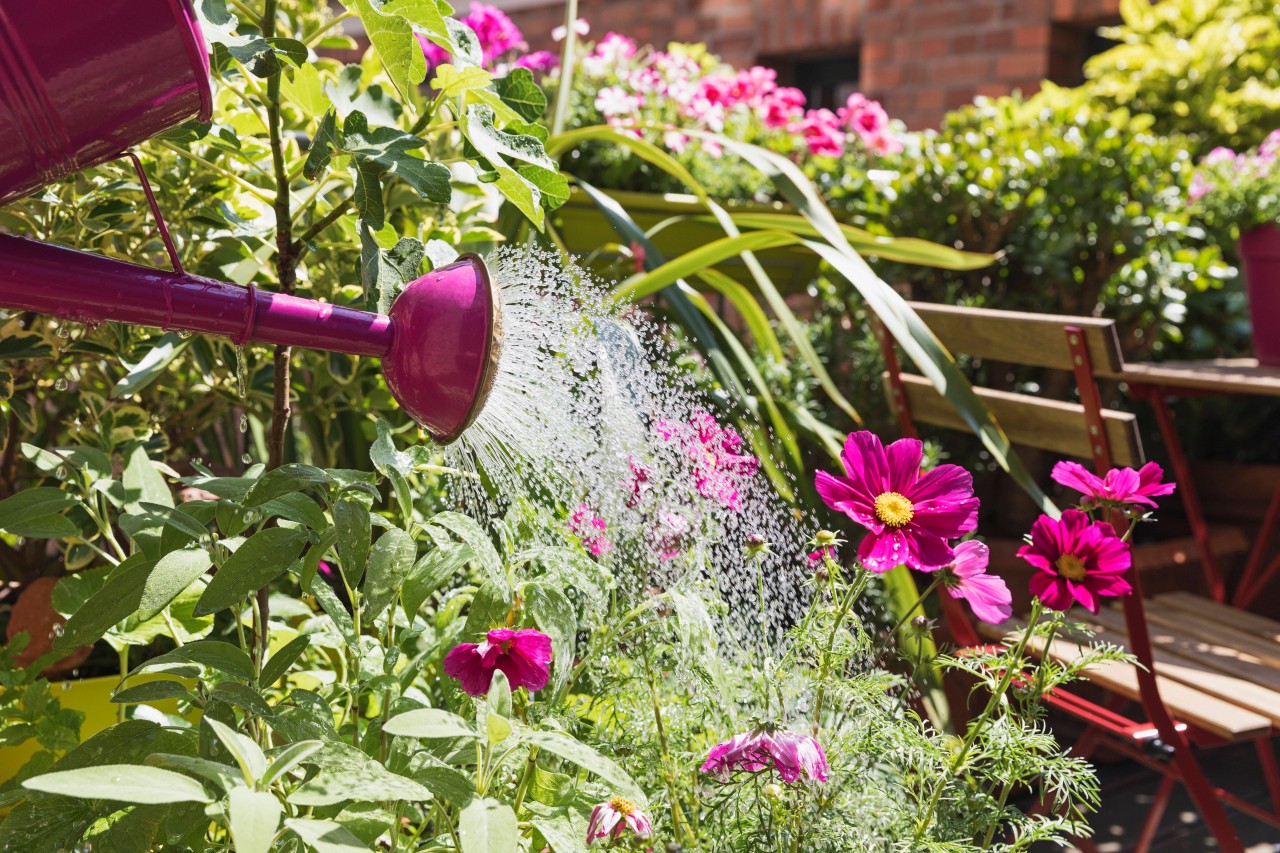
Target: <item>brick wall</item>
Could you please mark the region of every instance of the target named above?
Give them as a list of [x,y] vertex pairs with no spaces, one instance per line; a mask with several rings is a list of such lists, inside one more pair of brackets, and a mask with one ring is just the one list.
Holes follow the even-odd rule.
[[[670,40],[705,42],[728,62],[739,66],[761,61],[776,65],[785,78],[792,61],[858,51],[861,59],[861,89],[914,129],[935,126],[946,111],[971,101],[975,95],[1005,95],[1016,89],[1031,95],[1045,78],[1069,85],[1078,83],[1087,36],[1096,26],[1118,20],[1119,0],[579,0],[579,14],[591,23],[591,38],[613,30],[645,43],[663,45]],[[563,20],[563,4],[554,0],[496,0],[523,30],[533,49],[554,48],[548,33]]]

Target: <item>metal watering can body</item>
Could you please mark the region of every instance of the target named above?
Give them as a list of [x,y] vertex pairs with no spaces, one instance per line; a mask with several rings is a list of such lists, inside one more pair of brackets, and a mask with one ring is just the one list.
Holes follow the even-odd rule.
[[[500,299],[481,259],[470,254],[407,285],[387,316],[208,279],[178,271],[159,270],[12,236],[0,235],[0,307],[54,315],[83,323],[119,322],[227,336],[240,345],[253,341],[380,357],[388,386],[402,407],[438,441],[451,442],[475,419],[486,400],[495,375],[502,339]],[[131,146],[193,117],[208,121],[212,108],[207,51],[189,0],[0,0],[0,204],[7,203],[82,169],[119,157]],[[161,230],[176,266],[177,257],[161,221]]]

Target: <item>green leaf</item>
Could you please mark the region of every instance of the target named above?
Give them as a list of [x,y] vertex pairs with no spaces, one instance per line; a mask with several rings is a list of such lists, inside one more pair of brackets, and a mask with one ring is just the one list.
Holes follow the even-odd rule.
[[447,580],[452,577],[474,557],[474,553],[467,543],[444,543],[418,560],[404,581],[401,591],[401,603],[406,616],[411,620],[415,617],[427,599]]
[[146,671],[170,671],[174,668],[182,668],[194,664],[213,669],[244,681],[253,681],[255,674],[252,661],[245,651],[234,645],[218,640],[207,639],[188,644],[146,661],[129,672],[130,676]]
[[505,673],[498,669],[492,676],[487,698],[487,706],[490,711],[504,717],[510,718],[513,714],[512,707],[512,695],[510,683]]
[[224,792],[245,784],[243,778],[229,766],[208,759],[192,756],[163,753],[155,753],[147,756],[145,760],[148,765],[178,769],[203,778],[219,786]]
[[197,615],[211,614],[242,603],[247,595],[266,586],[297,560],[308,537],[302,530],[276,527],[262,530],[248,538],[222,565],[209,583],[195,609]]
[[175,333],[168,333],[161,336],[141,360],[132,365],[122,361],[129,372],[115,384],[110,395],[114,399],[123,399],[138,393],[160,377],[168,367],[187,347],[190,340],[185,340]]
[[282,678],[310,644],[311,640],[310,636],[306,634],[300,634],[271,656],[263,666],[258,682],[265,688],[272,686]]
[[289,745],[274,756],[266,772],[260,782],[263,787],[268,786],[288,772],[293,768],[324,747],[323,741],[317,740],[304,740]]
[[137,617],[145,621],[157,615],[211,567],[212,561],[207,551],[201,547],[170,552],[162,557],[146,580],[137,608]]
[[25,789],[85,799],[95,799],[142,804],[159,804],[181,802],[212,802],[211,798],[200,783],[178,773],[144,765],[120,764],[106,764],[96,766],[53,772],[26,780],[22,785]]
[[515,135],[502,132],[494,127],[495,114],[490,106],[473,104],[468,106],[462,124],[463,133],[471,144],[488,162],[498,175],[497,186],[510,201],[530,219],[537,228],[542,229],[544,220],[540,189],[525,178],[506,162],[505,157],[510,157],[552,172],[557,171],[556,165],[547,155],[540,140],[530,135]]
[[157,563],[141,554],[135,554],[117,566],[102,586],[78,607],[65,624],[63,637],[54,645],[61,650],[96,642],[110,629],[130,616],[138,609],[147,580]]
[[319,468],[299,463],[289,463],[267,472],[254,483],[243,496],[241,503],[247,508],[258,507],[273,499],[314,486],[327,486],[335,482],[331,475]]
[[186,685],[178,681],[164,679],[142,683],[130,688],[119,690],[112,695],[111,702],[122,704],[142,703],[171,698],[186,698],[191,696],[191,692]]
[[487,577],[504,587],[509,587],[501,559],[488,534],[474,519],[457,512],[445,511],[437,514],[430,519],[428,523],[448,530],[468,545],[474,553]]
[[199,542],[209,533],[207,527],[198,520],[179,508],[146,502],[142,502],[139,508],[146,513],[158,516],[162,519],[163,523],[187,535],[190,539]]
[[517,173],[526,181],[538,189],[541,194],[540,202],[545,209],[553,210],[561,206],[569,199],[570,189],[567,177],[562,173],[533,165],[523,164],[516,167]]
[[269,853],[283,812],[283,806],[273,794],[262,791],[254,791],[247,788],[238,787],[231,790],[229,796],[228,822],[237,853]]
[[364,115],[356,110],[345,119],[341,149],[363,164],[375,164],[408,183],[423,197],[436,203],[447,204],[451,199],[450,172],[444,165],[424,160],[409,152],[425,146],[425,141],[414,135],[393,128],[383,127],[370,128]]
[[426,739],[446,739],[460,737],[476,738],[475,729],[462,717],[442,709],[424,708],[403,713],[389,719],[383,727],[384,732],[393,735]]
[[348,587],[358,589],[367,566],[371,544],[371,525],[369,509],[365,504],[355,498],[341,497],[333,507],[334,520],[338,535],[336,546],[338,551],[341,570]]
[[74,496],[57,488],[49,487],[36,487],[22,490],[0,502],[0,530],[14,535],[35,538],[49,538],[75,535],[78,531],[76,525],[60,513],[79,503]]
[[382,249],[367,227],[361,223],[361,269],[362,283],[370,309],[382,313],[388,312],[394,300],[407,284],[420,277],[426,247],[417,238],[401,237],[391,249]]
[[542,89],[534,80],[532,73],[528,68],[513,68],[507,76],[494,81],[493,87],[501,99],[525,120],[532,122],[538,120],[545,111],[547,104],[546,96]]
[[416,544],[408,533],[398,528],[392,528],[384,533],[373,546],[370,556],[362,590],[364,598],[362,609],[371,623],[388,607],[400,589],[406,576],[412,569],[416,555]]
[[169,507],[175,506],[169,487],[142,445],[136,443],[127,454],[128,461],[121,477],[125,495],[124,510],[131,513],[141,511],[141,502],[147,502]]
[[237,732],[229,726],[206,715],[203,719],[203,723],[209,726],[239,766],[247,784],[252,786],[265,774],[267,766],[266,759],[260,747],[250,738]]
[[282,94],[300,107],[305,115],[312,116],[323,114],[329,106],[329,102],[323,91],[322,83],[317,66],[305,62],[281,80]]
[[459,69],[448,62],[437,67],[430,83],[431,88],[439,92],[445,97],[454,97],[475,89],[481,89],[489,85],[493,78],[491,73],[482,68],[474,66]]
[[325,806],[354,801],[367,802],[404,800],[411,802],[428,802],[433,796],[429,790],[410,778],[394,773],[356,748],[345,744],[330,743],[324,751],[326,761],[320,763],[321,771],[289,795],[289,803],[300,806]]
[[554,680],[549,686],[553,693],[567,680],[575,655],[575,640],[577,632],[576,608],[559,588],[544,583],[527,583],[523,590],[526,610],[540,629],[551,638],[555,673]]
[[420,0],[403,0],[399,3],[376,4],[370,0],[346,0],[345,5],[356,11],[372,44],[383,64],[392,83],[398,91],[403,101],[410,101],[413,92],[426,76],[427,67],[423,51],[408,20],[398,14],[384,11],[389,4],[414,11],[425,11],[425,6],[434,4]]
[[286,818],[285,823],[286,827],[297,835],[312,849],[320,853],[369,853],[369,847],[347,829],[335,822],[327,820],[299,818]]
[[324,115],[318,124],[312,140],[312,144],[305,163],[303,172],[305,179],[314,180],[327,169],[332,157],[332,149],[340,144],[336,121],[336,112],[331,108]]
[[355,647],[357,642],[355,636],[354,623],[351,615],[326,581],[317,576],[312,579],[309,590],[314,595],[324,611],[333,621],[338,631],[351,647]]
[[476,798],[460,813],[458,826],[462,853],[511,853],[519,848],[519,833],[516,815],[508,804],[485,798]]
[[523,728],[520,732],[520,741],[536,746],[545,751],[568,761],[598,776],[613,786],[618,792],[640,805],[645,805],[647,799],[635,781],[618,765],[589,746],[562,732],[545,731]]

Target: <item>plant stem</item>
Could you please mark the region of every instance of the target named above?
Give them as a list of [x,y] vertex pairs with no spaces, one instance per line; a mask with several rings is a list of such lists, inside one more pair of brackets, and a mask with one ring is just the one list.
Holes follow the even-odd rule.
[[[129,647],[123,644],[118,651],[118,664],[122,683],[127,676],[129,671]],[[118,705],[117,716],[117,722],[122,723],[125,721],[126,705],[122,703]]]
[[917,609],[920,609],[925,600],[941,582],[943,580],[941,570],[939,570],[936,577],[925,589],[918,598],[906,611],[901,618],[888,634],[888,636],[891,640],[901,630]]
[[307,244],[331,225],[338,221],[347,211],[350,206],[351,199],[347,198],[337,204],[326,214],[310,226],[293,244],[294,251],[299,255],[305,250]]
[[238,175],[203,158],[191,151],[175,145],[165,140],[156,140],[156,144],[190,160],[208,170],[223,176],[235,183],[261,201],[269,203],[273,200],[260,188]]
[[565,21],[566,31],[560,62],[560,78],[551,133],[554,137],[563,133],[572,87],[575,63],[574,51],[576,43],[577,0],[567,0]]
[[668,790],[671,802],[672,824],[676,844],[685,844],[684,827],[687,823],[679,802],[674,765],[671,758],[668,741],[662,716],[660,700],[656,688],[651,665],[649,643],[644,646],[644,665],[654,714],[656,731],[666,772]]
[[1020,662],[1040,617],[1042,610],[1041,603],[1038,598],[1033,600],[1032,610],[1025,629],[1010,659],[1010,665],[1006,668],[981,715],[970,727],[962,742],[961,747],[952,760],[947,778],[940,780],[917,826],[913,847],[917,846],[932,823],[935,812],[949,780],[961,768],[977,737],[1004,696],[1016,672],[1020,670]]
[[816,696],[813,731],[815,735],[819,732],[831,660],[837,635],[854,602],[859,598],[867,583],[868,573],[862,572],[854,583],[850,585],[844,601],[829,632],[818,676],[819,684]]
[[514,800],[513,810],[518,815],[526,793],[527,788],[534,774],[536,766],[536,759],[539,752],[539,747],[532,746],[520,781],[518,786]]

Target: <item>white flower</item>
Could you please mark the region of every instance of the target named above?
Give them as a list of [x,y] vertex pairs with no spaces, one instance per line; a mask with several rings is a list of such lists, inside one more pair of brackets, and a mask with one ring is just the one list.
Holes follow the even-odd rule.
[[[587,20],[583,18],[577,18],[574,24],[574,31],[577,36],[582,37],[587,35],[589,31],[589,24]],[[553,40],[557,42],[563,41],[567,34],[567,29],[563,24],[554,28],[551,33]]]
[[614,85],[603,88],[599,91],[595,100],[595,106],[604,116],[609,117],[632,114],[638,109],[642,102],[639,96],[627,92],[622,87]]

